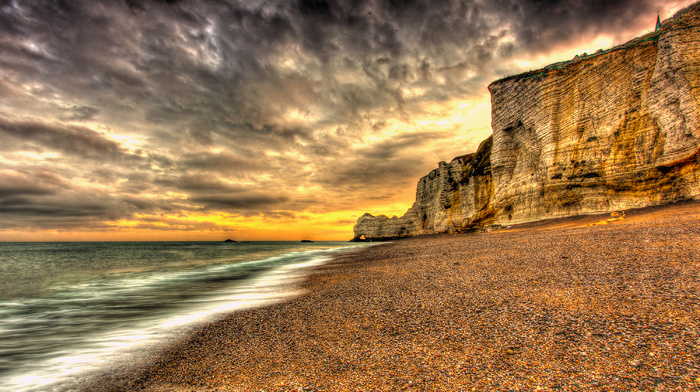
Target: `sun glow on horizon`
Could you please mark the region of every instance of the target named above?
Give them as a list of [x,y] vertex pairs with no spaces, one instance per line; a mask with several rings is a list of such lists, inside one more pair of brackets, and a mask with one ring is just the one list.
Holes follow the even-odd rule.
[[99,230],[84,230],[73,228],[69,230],[5,230],[0,238],[2,242],[13,242],[92,241],[219,241],[230,238],[240,241],[298,241],[304,239],[319,241],[346,241],[352,238],[352,228],[356,220],[362,213],[354,211],[339,211],[327,213],[315,214],[305,212],[292,216],[285,216],[284,211],[278,216],[264,216],[248,217],[221,212],[207,214],[169,215],[153,215],[139,214],[130,219],[122,219],[111,222],[106,222],[104,227]]

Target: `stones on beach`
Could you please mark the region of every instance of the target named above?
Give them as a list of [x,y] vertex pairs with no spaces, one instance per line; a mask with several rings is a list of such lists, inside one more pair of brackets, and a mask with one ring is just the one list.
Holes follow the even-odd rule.
[[203,327],[152,370],[142,385],[163,387],[159,390],[294,391],[425,390],[525,391],[544,390],[698,390],[700,386],[700,332],[697,311],[700,307],[700,251],[695,245],[700,239],[700,210],[697,205],[689,205],[666,218],[655,215],[642,219],[628,219],[607,227],[583,227],[409,239],[344,254],[315,271],[304,285],[305,294],[278,305],[231,314],[222,321]]

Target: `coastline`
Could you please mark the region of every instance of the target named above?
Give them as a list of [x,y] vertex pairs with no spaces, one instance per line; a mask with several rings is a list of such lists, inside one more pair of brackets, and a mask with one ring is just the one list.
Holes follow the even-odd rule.
[[585,216],[520,225],[488,233],[414,237],[337,255],[331,261],[312,270],[303,284],[304,294],[278,304],[233,313],[219,321],[200,327],[185,340],[156,355],[154,361],[123,373],[107,376],[100,381],[102,390],[194,391],[381,390],[579,390],[583,388],[637,390],[686,390],[700,388],[700,250],[700,202],[688,202],[632,211],[623,219],[595,226],[610,216]]

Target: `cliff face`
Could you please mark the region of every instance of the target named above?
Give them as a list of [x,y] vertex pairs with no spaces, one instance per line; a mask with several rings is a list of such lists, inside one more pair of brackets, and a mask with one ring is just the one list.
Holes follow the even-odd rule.
[[554,64],[543,69],[503,79],[491,84],[493,137],[482,144],[476,153],[456,158],[448,164],[441,162],[438,168],[419,181],[414,204],[402,218],[362,216],[354,228],[356,238],[378,239],[469,230],[493,224],[504,225],[548,218],[629,209],[700,197],[700,5],[696,4],[666,21],[660,31],[636,39],[626,44],[573,61]]
[[620,47],[568,64],[555,65],[541,71],[520,75],[493,83],[489,88],[492,95],[492,124],[494,135],[492,166],[495,194],[496,224],[515,223],[547,218],[610,211],[661,204],[698,196],[698,155],[700,132],[698,117],[700,67],[700,11],[697,6],[668,21],[659,33],[647,35]]

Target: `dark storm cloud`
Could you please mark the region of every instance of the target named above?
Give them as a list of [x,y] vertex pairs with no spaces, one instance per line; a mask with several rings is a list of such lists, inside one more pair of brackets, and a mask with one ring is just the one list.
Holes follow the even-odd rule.
[[240,194],[227,194],[199,196],[191,198],[192,202],[204,204],[206,209],[243,210],[252,210],[256,211],[273,209],[288,200],[288,197],[270,195],[266,193],[247,192]]
[[197,193],[213,193],[236,192],[240,189],[221,181],[216,177],[200,173],[198,174],[188,174],[182,175],[176,178],[165,178],[157,180],[158,184],[166,187],[183,191]]
[[201,152],[199,153],[192,153],[184,155],[178,162],[179,170],[186,170],[191,169],[195,170],[233,173],[262,171],[268,163],[265,157],[260,156],[254,157],[247,157],[225,152],[219,153]]
[[4,137],[11,137],[39,145],[46,149],[62,151],[71,154],[102,159],[115,157],[123,152],[119,144],[90,129],[78,126],[41,123],[43,122],[14,122],[0,118],[0,134],[4,134]]
[[203,178],[201,175],[197,176],[189,175],[191,176],[183,176],[179,178],[175,185],[179,189],[187,191],[210,192],[230,192],[235,191],[235,188],[218,180],[214,179]]
[[354,151],[352,155],[341,157],[346,161],[341,164],[328,167],[328,170],[320,169],[312,181],[320,183],[325,187],[346,192],[387,195],[395,186],[405,186],[409,188],[415,185],[412,180],[421,174],[421,169],[425,169],[435,163],[426,161],[425,156],[421,155],[421,147],[430,145],[431,141],[440,136],[438,133],[424,132],[415,134],[400,135],[394,138]]
[[25,216],[35,222],[41,222],[44,227],[59,227],[63,225],[63,220],[67,218],[74,218],[94,222],[104,220],[116,219],[129,215],[120,201],[110,195],[99,192],[84,192],[67,189],[62,189],[43,194],[36,193],[32,194],[25,191],[23,195],[13,195],[5,197],[0,197],[0,213],[14,219],[6,219],[2,221],[1,227],[23,226],[27,222],[20,221],[14,222],[16,218]]
[[63,113],[61,114],[60,119],[69,121],[74,120],[88,120],[94,117],[99,111],[98,109],[88,106],[78,106],[74,105],[70,107],[63,109]]
[[171,206],[161,201],[156,202],[142,197],[116,194],[102,190],[93,186],[80,186],[73,183],[74,179],[67,172],[62,176],[59,170],[37,168],[23,171],[11,170],[0,170],[0,212],[5,219],[0,219],[0,228],[23,227],[38,224],[45,228],[80,227],[79,221],[93,226],[102,221],[126,218],[137,212],[150,212],[167,211]]
[[398,159],[384,161],[364,160],[359,160],[338,170],[333,176],[325,177],[322,181],[327,184],[339,189],[351,189],[355,191],[362,190],[367,187],[378,188],[386,188],[383,192],[390,190],[393,184],[399,183],[404,184],[409,184],[413,181],[406,181],[415,176],[418,169],[424,166],[423,161],[410,157],[396,158]]
[[126,203],[130,205],[137,211],[144,211],[146,212],[157,211],[160,207],[158,203],[150,199],[144,198],[134,197],[128,196],[124,196],[122,199],[123,203]]
[[372,159],[387,160],[393,158],[398,154],[405,151],[411,147],[419,146],[442,136],[439,132],[419,132],[417,133],[405,134],[397,136],[397,137],[377,143],[369,147],[366,152],[362,153],[362,156]]
[[57,191],[56,181],[37,181],[41,176],[32,177],[25,174],[14,171],[0,171],[0,201],[4,201],[10,198],[32,195],[43,195],[52,194]]
[[144,214],[164,214],[179,213],[189,205],[146,198],[116,195],[92,188],[53,188],[43,184],[32,187],[18,188],[7,188],[0,181],[0,213],[5,219],[0,219],[0,227],[5,228],[39,226],[46,229],[97,228],[108,228],[114,226],[104,225],[104,221],[115,221],[121,219],[132,219],[135,213]]
[[[47,1],[11,7],[0,16],[8,34],[16,39],[3,41],[9,55],[1,58],[5,65],[35,80],[45,80],[61,90],[111,100],[114,110],[141,110],[148,121],[174,123],[195,117],[208,119],[214,125],[193,127],[194,140],[211,141],[211,135],[202,128],[219,128],[212,131],[237,136],[247,131],[224,120],[233,117],[238,124],[250,123],[259,129],[275,125],[285,108],[302,108],[314,104],[327,107],[333,121],[350,122],[377,108],[391,109],[402,105],[399,87],[430,77],[430,70],[447,75],[451,88],[433,97],[446,97],[464,87],[464,75],[469,71],[483,68],[514,50],[545,50],[586,34],[632,23],[649,4],[630,0],[608,1],[463,1],[340,1],[302,0],[295,2],[279,1],[263,6],[232,2],[145,2],[111,3],[72,2],[68,5]],[[329,72],[317,88],[302,67],[287,72],[279,68],[278,57],[297,44],[304,60],[316,59],[328,64],[318,72]],[[362,71],[368,80],[333,84],[337,72]],[[93,108],[63,115],[68,119],[90,119],[99,109]],[[517,41],[504,43],[497,39],[507,32],[516,37]],[[332,60],[346,58],[347,70],[339,68]]]
[[[502,49],[507,52],[513,48],[540,49],[591,33],[634,24],[651,6],[648,1],[631,0],[557,1],[513,0],[478,1],[474,0],[417,1],[343,1],[299,0],[295,2],[280,1],[257,7],[243,3],[205,2],[130,2],[124,6],[115,1],[107,4],[87,2],[35,2],[17,7],[8,6],[0,18],[7,34],[16,38],[3,44],[15,49],[12,59],[2,59],[46,68],[46,77],[69,76],[71,81],[82,80],[82,89],[102,84],[133,94],[143,94],[143,98],[164,100],[163,106],[175,112],[186,107],[174,100],[173,90],[183,87],[201,86],[222,97],[224,88],[248,86],[244,79],[275,84],[281,83],[269,77],[276,72],[270,59],[291,45],[300,45],[305,52],[323,61],[344,57],[360,60],[387,58],[392,64],[392,77],[417,73],[432,62],[438,67],[455,63],[446,51],[458,46],[467,52],[461,60],[476,63],[490,61],[500,47],[493,39],[507,30],[518,40]],[[400,63],[407,56],[421,62],[409,65]],[[19,37],[30,37],[32,44],[22,43]]]
[[649,25],[649,30],[653,29],[655,20],[649,20],[648,15],[657,9],[657,4],[647,0],[601,0],[579,1],[516,0],[495,0],[487,3],[487,10],[500,15],[502,22],[508,25],[517,38],[513,46],[503,48],[504,52],[516,47],[522,50],[547,51],[558,45],[589,37],[601,32],[614,36],[641,23]]
[[106,218],[111,218],[110,211],[106,206],[93,199],[81,198],[76,198],[69,202],[63,200],[52,198],[18,198],[5,198],[0,206],[0,212],[7,214],[20,215],[45,216],[52,218],[75,217]]

